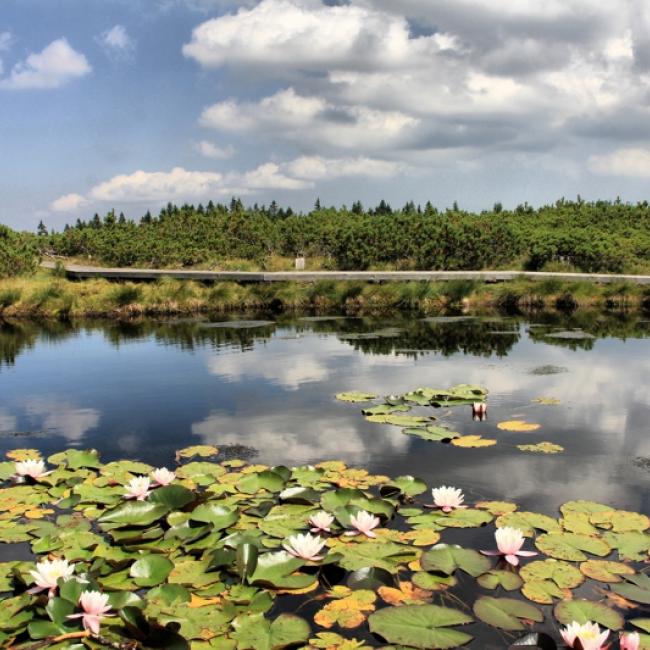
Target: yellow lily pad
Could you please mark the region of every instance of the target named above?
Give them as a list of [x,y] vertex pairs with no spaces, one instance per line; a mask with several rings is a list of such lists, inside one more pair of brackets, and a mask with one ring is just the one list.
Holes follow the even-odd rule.
[[508,421],[504,421],[497,424],[497,427],[501,430],[513,432],[529,432],[537,430],[542,426],[539,424],[529,423],[522,420],[510,420]]
[[466,448],[477,448],[493,446],[497,444],[497,440],[483,438],[479,435],[466,435],[452,440],[451,444],[457,447]]

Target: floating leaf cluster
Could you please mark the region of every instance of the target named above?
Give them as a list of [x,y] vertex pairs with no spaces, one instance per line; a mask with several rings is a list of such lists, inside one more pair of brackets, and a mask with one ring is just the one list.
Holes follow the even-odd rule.
[[[650,580],[642,570],[650,558],[650,520],[645,515],[583,500],[563,504],[560,518],[518,510],[515,503],[492,501],[458,503],[449,513],[432,506],[426,483],[409,475],[390,479],[334,461],[294,468],[250,465],[238,460],[217,461],[215,446],[194,446],[178,452],[173,475],[136,461],[101,462],[96,451],[70,450],[46,458],[47,473],[17,482],[15,461],[40,458],[35,450],[15,450],[0,466],[0,535],[5,561],[0,563],[0,647],[21,649],[62,648],[273,650],[295,647],[355,650],[389,644],[403,648],[485,647],[484,638],[501,634],[546,633],[558,641],[557,624],[592,621],[617,633],[627,620],[641,631],[642,648],[650,648]],[[478,552],[477,529],[492,535],[494,528],[518,528],[528,549],[536,548],[539,556],[516,567]],[[134,478],[159,476],[142,500],[124,498]],[[316,527],[318,534],[313,560],[300,558],[300,546]],[[92,627],[92,611],[99,611],[99,628]]]

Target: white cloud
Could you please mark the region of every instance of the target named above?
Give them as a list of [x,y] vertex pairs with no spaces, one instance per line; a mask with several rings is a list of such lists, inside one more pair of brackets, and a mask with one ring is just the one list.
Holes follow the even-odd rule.
[[50,209],[56,212],[70,212],[78,209],[86,205],[87,201],[83,196],[75,193],[71,193],[60,197],[50,204]]
[[359,147],[372,148],[381,148],[413,138],[420,120],[403,112],[382,110],[361,105],[334,104],[321,97],[300,95],[291,87],[255,102],[239,102],[229,100],[212,105],[203,111],[200,120],[202,126],[228,132],[254,132],[262,135],[269,134],[275,138],[281,137],[303,145],[310,144],[316,147],[331,147],[350,149]]
[[302,179],[319,180],[329,180],[334,178],[363,176],[371,178],[385,178],[393,176],[400,172],[403,166],[397,163],[389,161],[372,159],[363,157],[344,159],[329,159],[318,156],[302,156],[284,165],[284,169],[291,175]]
[[207,140],[202,140],[193,144],[193,149],[202,156],[213,159],[226,159],[232,157],[236,152],[235,148],[230,145],[225,147],[221,147]]
[[[277,83],[282,89],[255,101],[228,98],[204,109],[200,124],[249,139],[252,134],[268,143],[295,147],[296,153],[339,158],[343,151],[354,149],[358,155],[408,162],[420,159],[425,170],[433,153],[447,152],[444,169],[468,159],[494,161],[494,155],[513,152],[534,162],[551,150],[561,151],[565,162],[567,146],[574,136],[584,137],[587,122],[617,124],[629,131],[634,128],[620,122],[630,106],[645,106],[650,95],[650,14],[638,0],[594,4],[591,0],[458,0],[452,3],[442,0],[350,0],[346,3],[326,3],[319,0],[262,0],[257,5],[202,22],[182,51],[204,67],[246,68],[247,78]],[[591,130],[600,138],[608,138],[609,129]]]
[[123,25],[118,24],[96,37],[97,42],[101,45],[105,52],[109,57],[122,60],[131,58],[135,49],[135,43]]
[[54,88],[61,86],[74,79],[82,77],[90,73],[92,69],[85,56],[71,47],[65,38],[61,38],[52,42],[39,53],[32,53],[24,61],[14,65],[8,77],[0,81],[0,88],[12,90]]
[[592,171],[598,174],[605,175],[624,176],[646,178],[650,178],[650,149],[638,148],[623,148],[607,154],[592,156],[589,160],[589,166]]
[[[341,66],[345,68],[365,69],[387,66],[395,67],[412,66],[415,61],[423,62],[441,49],[440,39],[431,36],[411,37],[408,23],[404,17],[375,10],[368,6],[341,5],[328,7],[317,0],[264,0],[252,9],[242,8],[235,14],[229,14],[204,22],[193,31],[191,42],[183,46],[183,53],[205,66],[212,67],[227,64],[238,64],[289,69],[309,70]],[[452,42],[448,39],[442,43],[447,50]]]

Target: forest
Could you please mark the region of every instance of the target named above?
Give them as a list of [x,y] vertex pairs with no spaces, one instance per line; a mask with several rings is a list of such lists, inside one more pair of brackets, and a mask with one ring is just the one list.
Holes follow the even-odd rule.
[[240,199],[233,198],[229,205],[214,203],[176,206],[170,203],[155,216],[148,212],[136,221],[110,210],[103,218],[97,214],[54,233],[41,223],[37,234],[15,233],[4,227],[0,230],[0,274],[13,275],[32,270],[38,253],[82,259],[109,266],[234,268],[234,261],[244,270],[256,268],[271,270],[283,259],[288,265],[296,254],[305,254],[309,269],[363,270],[367,269],[470,270],[491,269],[574,270],[586,272],[641,273],[650,270],[650,205],[646,202],[634,204],[613,201],[586,202],[579,198],[537,208],[525,204],[507,211],[498,203],[491,210],[473,214],[457,207],[439,211],[429,203],[422,207],[410,202],[396,211],[383,200],[376,208],[366,209],[357,201],[350,209],[321,206],[319,200],[311,211],[302,215],[276,205],[245,207]]

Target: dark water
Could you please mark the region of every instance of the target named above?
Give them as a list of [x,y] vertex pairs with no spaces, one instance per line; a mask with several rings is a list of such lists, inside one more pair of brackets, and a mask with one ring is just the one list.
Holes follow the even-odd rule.
[[[448,484],[463,488],[471,498],[513,499],[525,508],[554,513],[562,502],[576,497],[602,501],[619,508],[647,512],[650,445],[650,339],[650,325],[639,316],[611,316],[582,313],[574,316],[542,315],[529,319],[481,318],[425,322],[415,317],[370,319],[302,320],[294,316],[247,316],[276,322],[250,329],[214,327],[195,322],[96,323],[87,325],[17,323],[0,325],[0,451],[18,447],[36,447],[46,454],[69,446],[98,448],[104,460],[130,456],[158,465],[172,462],[174,450],[191,444],[242,445],[256,449],[256,462],[293,465],[336,458],[390,475],[415,474],[431,485]],[[420,386],[445,387],[459,383],[477,383],[489,388],[489,420],[473,423],[469,406],[456,409],[445,419],[459,432],[497,438],[497,446],[485,449],[462,449],[405,436],[398,428],[365,422],[358,406],[335,401],[336,392],[357,389],[381,394],[402,393]],[[515,444],[551,441],[566,447],[566,453],[552,456],[522,453]],[[497,430],[496,423],[516,417],[543,425],[536,433],[511,433]],[[578,328],[594,338],[551,338],[548,334]],[[560,398],[560,405],[547,406],[531,403],[537,397]],[[534,374],[535,369],[551,365],[565,370],[556,374]]]

